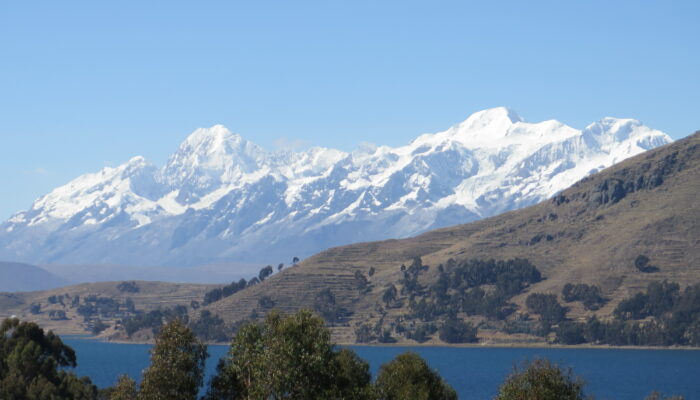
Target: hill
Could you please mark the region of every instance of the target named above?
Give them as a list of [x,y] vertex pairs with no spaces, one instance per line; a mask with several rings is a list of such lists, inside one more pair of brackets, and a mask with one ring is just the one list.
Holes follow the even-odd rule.
[[31,291],[51,289],[61,287],[69,284],[69,281],[65,279],[36,266],[22,263],[0,262],[0,292],[14,292]]
[[[493,268],[485,264],[465,265],[470,260],[495,260],[526,259],[540,271],[543,279],[521,280],[506,302],[514,307],[503,322],[477,314],[466,315],[459,310],[459,317],[478,326],[482,343],[505,343],[548,340],[516,327],[522,321],[526,326],[536,313],[524,303],[532,293],[554,294],[557,300],[566,305],[565,316],[573,321],[582,321],[593,315],[608,321],[622,300],[642,291],[649,283],[666,280],[679,283],[683,286],[700,283],[700,202],[696,199],[700,189],[700,132],[679,141],[644,153],[583,179],[550,199],[531,207],[470,223],[432,231],[409,239],[362,243],[334,248],[319,253],[255,286],[213,303],[205,308],[231,322],[256,317],[272,306],[290,312],[301,307],[335,311],[334,335],[339,342],[355,343],[363,331],[372,330],[376,341],[386,331],[398,342],[413,342],[397,331],[425,325],[416,315],[424,315],[419,302],[434,291],[441,277],[466,265],[466,269]],[[595,285],[606,302],[590,308],[577,301],[566,302],[561,292],[568,283]],[[486,299],[501,290],[498,281],[481,280]],[[435,329],[428,326],[429,334],[420,338],[439,343]],[[460,288],[462,295],[474,293],[475,287]],[[438,304],[433,298],[427,298],[427,305]],[[455,295],[454,288],[447,295]]]
[[[51,329],[60,334],[79,334],[100,333],[104,335],[111,335],[123,319],[154,310],[173,310],[179,306],[183,315],[200,301],[206,292],[221,285],[186,284],[140,281],[110,282],[86,283],[49,290],[17,293],[0,293],[0,320],[13,315],[22,319],[36,322],[45,329]],[[151,332],[146,332],[145,340],[151,338]],[[133,339],[138,339],[142,336],[136,335]]]

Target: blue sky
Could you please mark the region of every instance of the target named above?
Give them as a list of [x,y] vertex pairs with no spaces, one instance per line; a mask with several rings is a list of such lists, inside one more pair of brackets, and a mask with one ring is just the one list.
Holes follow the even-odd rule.
[[472,112],[495,106],[508,105],[529,121],[556,119],[578,128],[606,116],[633,117],[678,139],[700,128],[700,53],[700,1],[459,1],[389,2],[367,1],[197,2],[155,1],[85,2],[29,1],[0,3],[0,220],[30,205],[34,199],[82,173],[96,171],[140,154],[160,166],[194,128],[221,123],[270,150],[282,140],[353,150],[360,141],[394,145],[404,144],[421,133],[439,131],[466,118]]

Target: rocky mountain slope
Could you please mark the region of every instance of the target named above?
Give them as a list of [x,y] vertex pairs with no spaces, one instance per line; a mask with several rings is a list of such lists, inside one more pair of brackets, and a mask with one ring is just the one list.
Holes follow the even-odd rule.
[[586,176],[639,153],[670,142],[670,137],[635,120],[606,118],[578,130],[553,120],[530,124],[507,108],[496,108],[475,113],[466,120],[440,133],[423,135],[401,148],[365,146],[351,153],[325,148],[313,148],[300,152],[269,152],[220,125],[194,131],[160,169],[138,156],[120,166],[81,176],[36,200],[28,210],[18,213],[0,226],[0,259],[37,263],[156,265],[195,265],[229,261],[275,263],[309,255],[330,247],[362,241],[407,237],[436,228],[467,222],[538,203]]
[[[262,315],[267,304],[289,312],[304,307],[319,309],[319,301],[331,297],[321,293],[330,290],[334,297],[333,306],[348,312],[333,328],[337,340],[348,344],[357,341],[357,329],[365,325],[393,330],[412,313],[410,296],[421,294],[409,290],[404,265],[409,266],[419,256],[426,267],[418,276],[418,284],[424,288],[434,287],[444,266],[473,259],[488,260],[528,259],[542,274],[543,279],[526,285],[524,290],[510,299],[517,310],[507,318],[516,318],[528,312],[524,299],[531,293],[552,293],[562,301],[562,290],[567,283],[597,285],[608,302],[599,309],[586,309],[579,303],[570,303],[566,316],[574,321],[581,321],[592,315],[608,319],[619,302],[642,290],[651,282],[669,281],[687,285],[700,283],[700,203],[697,198],[700,188],[700,131],[682,140],[644,153],[583,179],[554,197],[536,205],[467,224],[431,231],[409,239],[361,243],[329,249],[304,260],[300,265],[281,272],[261,283],[213,303],[205,308],[231,322]],[[540,339],[505,335],[489,328],[491,321],[476,318],[482,343],[517,342]],[[387,302],[387,293],[392,285],[398,288]],[[412,341],[398,336],[399,341]],[[432,341],[439,342],[434,334]]]

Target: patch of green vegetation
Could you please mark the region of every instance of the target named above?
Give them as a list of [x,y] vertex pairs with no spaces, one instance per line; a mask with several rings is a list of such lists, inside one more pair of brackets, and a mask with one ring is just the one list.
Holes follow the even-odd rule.
[[446,343],[470,343],[477,342],[477,328],[469,323],[456,318],[448,318],[439,329],[439,338]]
[[[220,288],[214,289],[206,293],[203,300],[203,305],[207,305],[232,295],[244,289],[249,286],[252,286],[261,282],[270,277],[274,272],[272,265],[267,265],[260,270],[257,276],[255,276],[248,280],[242,278],[238,281],[227,285]],[[284,264],[279,264],[276,270],[280,271],[284,268]],[[299,260],[295,257],[297,261]]]
[[126,281],[122,282],[117,285],[117,289],[121,292],[128,293],[137,293],[141,290],[140,289],[136,283],[135,281]]
[[236,293],[241,290],[245,289],[248,285],[245,279],[241,279],[237,282],[234,282],[221,288],[214,289],[206,293],[203,300],[203,304],[207,305],[226,297],[230,296]]
[[495,400],[523,400],[527,399],[548,400],[584,400],[588,398],[583,391],[585,384],[580,378],[575,376],[570,368],[562,368],[545,359],[537,359],[531,362],[526,361],[520,366],[516,366],[500,387]]
[[83,296],[82,304],[78,305],[76,310],[78,314],[84,317],[85,321],[88,321],[94,318],[114,318],[119,317],[125,313],[131,313],[135,312],[133,302],[128,299],[123,303],[113,298],[94,295]]
[[613,321],[600,321],[593,316],[585,323],[577,323],[571,322],[564,324],[557,329],[557,341],[567,344],[590,343],[618,345],[633,345],[666,346],[673,345],[700,346],[700,284],[686,287],[682,292],[679,284],[665,281],[649,283],[646,290],[620,302],[613,313],[614,317]]
[[454,262],[448,262],[446,268],[441,268],[437,281],[430,288],[430,292],[419,301],[411,302],[411,308],[416,317],[426,320],[430,320],[443,315],[454,315],[459,312],[463,312],[468,315],[481,315],[494,319],[503,319],[515,309],[508,304],[509,299],[518,294],[530,284],[538,282],[542,279],[540,272],[527,259],[513,259],[505,261],[485,260],[471,260],[458,264]]
[[314,310],[320,314],[325,320],[331,323],[335,323],[340,322],[347,318],[351,314],[348,310],[336,303],[336,297],[330,289],[329,287],[318,292],[314,299]]
[[526,305],[530,311],[540,315],[540,322],[549,326],[557,324],[565,319],[566,313],[566,309],[559,304],[556,295],[552,294],[532,293],[526,299]]
[[198,319],[190,322],[189,326],[199,339],[210,341],[224,342],[230,339],[233,333],[233,328],[226,325],[223,319],[218,316],[213,314],[208,310],[203,310],[200,314]]
[[143,329],[150,328],[155,335],[160,331],[161,326],[167,322],[179,319],[186,321],[188,320],[188,316],[187,307],[183,305],[179,305],[174,307],[155,310],[147,312],[139,312],[135,315],[123,319],[122,322],[123,327],[128,337],[130,337],[136,332]]
[[562,290],[562,295],[565,301],[568,302],[581,301],[583,304],[585,309],[590,310],[598,310],[608,301],[601,294],[600,288],[594,285],[580,284],[575,284],[567,283]]
[[[406,352],[380,367],[376,381],[372,382],[368,363],[350,349],[339,347],[330,341],[330,332],[322,319],[305,309],[295,314],[286,316],[273,311],[260,323],[247,323],[241,326],[232,340],[227,354],[218,363],[216,373],[210,381],[203,400],[246,399],[281,399],[430,400],[457,400],[457,395],[454,389],[416,353]],[[115,386],[98,390],[87,377],[78,377],[68,369],[77,367],[75,352],[51,332],[46,333],[36,324],[12,318],[0,323],[0,399],[108,400],[164,399],[181,400],[196,400],[204,382],[205,363],[208,356],[207,347],[182,319],[176,318],[162,327],[151,351],[150,363],[144,371],[140,384],[125,375],[119,377]],[[545,359],[536,359],[517,366],[500,386],[495,399],[582,400],[587,398],[584,392],[585,383],[568,368],[563,368]],[[653,391],[645,400],[683,400],[682,396],[666,397]]]
[[[395,322],[390,330],[409,339],[424,342],[430,339],[434,333],[439,332],[441,340],[451,343],[467,343],[476,341],[477,328],[463,321],[469,316],[482,316],[501,322],[515,310],[515,306],[509,300],[532,284],[542,280],[541,272],[526,259],[513,259],[504,261],[488,260],[470,260],[459,263],[450,259],[446,266],[441,264],[437,269],[437,278],[432,285],[423,285],[421,277],[430,268],[419,258],[415,258],[410,266],[401,265],[402,277],[398,282],[400,289],[394,284],[388,284],[382,295],[382,302],[386,308],[400,308],[407,299],[410,312],[402,316],[403,322]],[[357,340],[370,341],[379,340],[385,332],[384,328],[369,329],[363,325],[356,329]]]
[[639,255],[635,260],[634,264],[637,269],[641,272],[646,273],[651,273],[658,272],[659,268],[653,265],[650,265],[650,260],[647,256],[643,255]]
[[76,355],[73,349],[62,342],[60,338],[50,331],[47,333],[34,323],[21,321],[15,318],[4,319],[0,327],[0,399],[25,399],[32,400],[47,399],[66,400],[70,399],[81,400],[97,400],[98,390],[87,377],[79,377],[65,368],[76,368]]

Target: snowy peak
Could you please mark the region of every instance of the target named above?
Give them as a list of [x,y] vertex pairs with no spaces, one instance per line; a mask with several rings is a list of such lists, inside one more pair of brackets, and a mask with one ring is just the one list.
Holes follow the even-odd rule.
[[483,142],[494,141],[506,136],[511,130],[514,125],[525,121],[514,111],[505,107],[499,107],[481,111],[474,113],[461,123],[457,125],[455,130],[457,135],[462,137],[465,142]]
[[180,146],[177,152],[171,156],[161,175],[161,179],[167,184],[174,188],[178,188],[185,184],[188,188],[187,199],[180,198],[187,203],[198,198],[205,192],[218,188],[223,184],[238,184],[246,174],[253,173],[263,168],[267,163],[265,151],[253,143],[230,131],[222,125],[216,125],[209,128],[200,128],[193,132]]
[[271,262],[311,254],[331,246],[361,241],[406,237],[434,228],[463,223],[541,202],[588,175],[622,160],[671,141],[670,137],[635,120],[606,117],[580,131],[555,120],[528,123],[511,109],[500,107],[477,112],[447,130],[432,134],[424,134],[402,147],[362,145],[352,153],[317,146],[303,151],[267,151],[220,125],[198,129],[188,136],[161,169],[138,156],[117,167],[81,176],[35,201],[29,210],[18,213],[0,228],[0,258],[36,263],[57,262],[98,262],[147,265],[192,265],[230,260]]
[[584,139],[590,143],[608,151],[617,144],[627,142],[628,146],[632,146],[636,147],[641,151],[650,149],[673,141],[669,136],[658,130],[652,129],[644,125],[640,121],[633,119],[626,119],[610,117],[606,117],[587,126],[581,133]]
[[239,135],[232,132],[222,125],[215,125],[209,128],[200,128],[196,130],[184,140],[176,154],[195,154],[201,159],[207,159],[215,161],[219,161],[220,156],[225,155],[234,155],[241,152],[245,152],[246,148],[254,146]]
[[123,164],[116,167],[106,167],[96,173],[90,173],[82,175],[63,186],[57,188],[36,200],[29,211],[16,214],[10,221],[21,221],[30,225],[34,225],[55,220],[67,220],[84,210],[99,204],[118,207],[128,198],[139,197],[140,192],[146,193],[154,186],[153,176],[156,169],[140,156],[136,156]]
[[263,164],[264,150],[253,143],[230,131],[222,125],[215,125],[210,128],[200,128],[187,137],[178,150],[170,159],[166,168],[186,166],[192,168],[202,168],[214,171],[224,171],[238,167],[244,172],[249,173],[259,168]]
[[625,119],[609,117],[606,117],[598,121],[589,125],[584,129],[583,133],[600,138],[604,137],[609,141],[623,141],[629,139],[631,134],[634,133],[640,134],[642,131],[647,134],[650,130],[642,125],[640,121],[632,119]]
[[534,149],[542,145],[556,141],[560,141],[580,134],[581,132],[558,121],[552,120],[535,123],[528,123],[514,111],[505,107],[499,107],[474,113],[462,122],[453,126],[445,131],[434,134],[424,134],[412,142],[410,146],[421,149],[425,149],[427,145],[437,149],[459,146],[471,149],[504,149],[510,146],[523,146],[528,149]]
[[449,138],[461,142],[466,146],[503,146],[500,140],[507,137],[518,125],[526,121],[514,111],[505,107],[498,107],[473,113],[465,120],[446,131],[441,134],[436,135],[439,139]]
[[514,124],[518,122],[524,122],[524,119],[517,114],[514,110],[506,107],[497,107],[476,112],[470,115],[461,125],[473,129],[477,129],[492,125],[509,124]]

